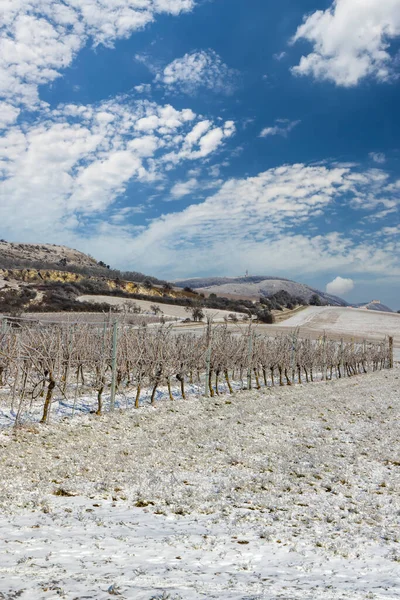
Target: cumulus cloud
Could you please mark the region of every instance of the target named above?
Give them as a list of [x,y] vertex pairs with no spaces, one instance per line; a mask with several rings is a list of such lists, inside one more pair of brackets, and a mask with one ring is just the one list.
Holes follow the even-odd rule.
[[32,107],[39,103],[38,86],[54,81],[59,76],[61,71],[71,64],[78,51],[90,41],[95,45],[101,44],[111,46],[116,39],[125,38],[154,20],[157,14],[166,13],[177,15],[182,12],[189,11],[194,7],[195,0],[102,0],[30,0],[15,0],[1,3],[2,25],[0,35],[0,95],[16,104],[22,104]]
[[347,294],[354,289],[354,281],[349,278],[343,278],[338,276],[326,285],[326,291],[327,293],[339,296]]
[[217,127],[210,120],[205,124],[189,109],[177,110],[169,105],[161,106],[148,101],[128,102],[126,98],[117,98],[95,105],[64,105],[55,110],[42,112],[37,121],[25,122],[10,128],[0,140],[0,219],[4,233],[11,232],[13,237],[29,235],[34,229],[37,239],[55,235],[62,229],[78,228],[86,223],[87,217],[102,214],[124,193],[129,182],[152,183],[164,177],[167,171],[183,161],[206,157],[219,148],[224,141],[234,130],[233,122],[228,122]]
[[20,109],[15,107],[9,103],[0,101],[0,130],[6,128],[10,125],[14,123],[17,119],[20,113]]
[[[107,212],[113,218],[113,228],[133,212],[115,212],[114,202],[124,195],[129,183],[136,182],[144,185],[162,180],[167,172],[184,160],[194,161],[208,157],[233,135],[235,128],[232,121],[218,122],[198,118],[191,109],[177,110],[170,105],[161,106],[144,100],[133,102],[127,97],[119,97],[94,105],[67,104],[54,109],[39,100],[38,88],[60,76],[62,70],[69,66],[78,52],[87,44],[111,46],[115,40],[126,37],[155,19],[157,14],[166,13],[177,15],[194,7],[194,0],[55,0],[16,0],[2,5],[2,28],[0,34],[0,94],[6,99],[0,103],[0,127],[5,130],[0,141],[0,220],[5,236],[59,240],[61,233],[71,240],[77,231],[90,228],[107,229]],[[145,84],[135,89],[138,94],[148,93],[150,86]]]
[[289,133],[302,121],[299,120],[291,121],[287,119],[277,119],[274,126],[268,127],[263,129],[260,134],[260,137],[265,137],[279,135],[283,137],[288,137]]
[[205,88],[218,93],[231,94],[235,89],[238,72],[233,69],[229,68],[213,50],[203,50],[186,54],[181,58],[176,59],[165,67],[163,71],[158,73],[155,80],[169,89],[189,94],[193,94],[200,88]]
[[218,149],[224,140],[231,137],[235,132],[235,125],[233,121],[227,121],[223,126],[217,127],[212,127],[212,123],[208,120],[203,120],[196,124],[192,130],[183,138],[181,147],[178,152],[177,150],[165,155],[164,161],[176,164],[182,159],[195,160],[205,158]]
[[390,52],[390,45],[400,34],[400,4],[398,0],[370,0],[366,1],[352,0],[335,0],[327,10],[319,10],[307,16],[293,38],[293,42],[303,39],[309,41],[313,46],[313,52],[301,57],[299,64],[292,69],[293,73],[300,75],[312,75],[315,79],[333,81],[336,85],[349,87],[357,85],[363,78],[372,77],[379,81],[388,81],[395,78],[393,53]]
[[[235,125],[232,121],[212,120],[189,109],[178,110],[170,105],[160,105],[140,99],[132,103],[124,96],[94,105],[68,104],[53,110],[39,100],[38,88],[58,78],[85,45],[111,45],[118,39],[125,38],[144,27],[162,13],[177,15],[194,7],[195,0],[7,0],[2,5],[2,27],[0,35],[0,93],[4,98],[0,106],[0,125],[4,130],[0,143],[0,219],[5,237],[36,241],[40,239],[72,245],[97,255],[106,253],[109,261],[128,266],[137,268],[186,275],[209,263],[220,272],[228,272],[233,268],[244,271],[250,263],[255,270],[287,271],[380,272],[384,269],[400,274],[398,236],[386,226],[374,241],[354,242],[333,231],[323,236],[310,234],[312,219],[351,197],[351,206],[358,210],[397,210],[398,186],[380,168],[361,172],[349,165],[316,166],[288,165],[244,179],[231,179],[225,182],[202,181],[198,165],[207,164],[210,177],[219,177],[219,170],[210,160],[235,134]],[[237,72],[229,68],[217,54],[211,50],[187,54],[161,70],[157,67],[157,83],[169,89],[192,93],[201,87],[229,94],[237,83]],[[148,205],[138,201],[137,207],[120,207],[130,185],[134,193],[152,183],[152,191],[161,192],[174,168],[189,160],[187,180],[170,183],[171,195],[178,198],[193,190],[219,186],[205,201],[138,226],[132,223],[136,214],[145,210]],[[286,135],[298,123],[280,120],[265,130],[265,135]],[[147,94],[150,89],[148,83],[135,88],[136,94]],[[23,109],[36,111],[26,118]],[[382,5],[382,13],[392,0]],[[388,70],[390,61],[382,58]],[[388,32],[382,39],[392,39]]]

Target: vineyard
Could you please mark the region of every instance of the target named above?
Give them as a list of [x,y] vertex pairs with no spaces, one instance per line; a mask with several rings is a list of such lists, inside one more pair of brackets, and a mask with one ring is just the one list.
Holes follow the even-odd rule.
[[214,326],[209,322],[207,328],[198,334],[180,333],[170,326],[134,326],[120,323],[74,324],[64,323],[44,325],[26,324],[21,327],[12,327],[3,322],[0,337],[0,414],[16,425],[31,420],[47,423],[53,411],[61,411],[65,415],[88,410],[99,415],[118,406],[138,408],[144,404],[154,404],[163,397],[172,401],[179,396],[184,399],[192,392],[210,397],[243,389],[290,385],[352,376],[393,366],[391,338],[378,342],[336,342],[324,336],[318,340],[302,339],[296,334],[269,337],[255,333],[250,325],[245,329],[230,330],[226,325]]

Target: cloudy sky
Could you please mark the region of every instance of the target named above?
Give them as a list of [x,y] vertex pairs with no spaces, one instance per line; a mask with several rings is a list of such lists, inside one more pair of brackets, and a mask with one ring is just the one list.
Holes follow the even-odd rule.
[[342,293],[349,302],[377,298],[400,310],[400,147],[400,0],[283,0],[277,2],[234,0],[0,0],[2,19],[0,53],[0,237],[13,241],[63,243],[85,251],[118,268],[138,270],[168,279],[190,276],[259,274],[284,276]]

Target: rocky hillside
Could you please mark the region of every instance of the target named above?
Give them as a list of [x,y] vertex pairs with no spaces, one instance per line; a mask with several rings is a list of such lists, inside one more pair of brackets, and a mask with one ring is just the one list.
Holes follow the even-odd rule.
[[[55,276],[57,281],[59,271],[91,277],[116,280],[125,280],[138,283],[150,282],[156,285],[162,285],[166,282],[139,272],[131,271],[127,272],[114,269],[102,261],[98,261],[89,255],[68,247],[51,244],[31,244],[13,243],[0,240],[0,270],[3,274],[8,271],[7,276],[12,280],[14,271],[17,279],[22,278],[19,272],[23,271],[28,278],[27,271],[37,271],[45,278],[49,278],[48,272],[52,271],[57,272]],[[68,276],[64,281],[75,279]]]
[[346,306],[347,304],[343,299],[317,290],[305,284],[299,283],[288,279],[264,276],[250,276],[248,277],[226,278],[199,278],[183,280],[175,282],[175,285],[181,287],[190,287],[200,293],[210,294],[214,293],[220,296],[224,296],[240,298],[257,299],[261,297],[269,298],[281,290],[295,297],[299,298],[308,303],[315,294],[319,296],[322,304],[329,304],[337,306]]
[[[0,313],[9,314],[29,310],[53,311],[57,309],[61,311],[82,310],[82,305],[76,299],[82,294],[101,294],[120,295],[124,297],[171,297],[172,302],[181,297],[187,298],[188,294],[180,289],[174,290],[164,282],[137,272],[122,272],[112,269],[102,261],[97,261],[89,255],[67,247],[49,244],[32,244],[12,243],[0,240]],[[83,306],[83,309],[88,310],[89,306]]]
[[92,257],[79,251],[63,246],[48,244],[29,244],[8,242],[4,240],[0,240],[0,267],[7,268],[13,268],[24,267],[36,263],[41,263],[43,266],[48,265],[87,267],[97,268],[102,266]]

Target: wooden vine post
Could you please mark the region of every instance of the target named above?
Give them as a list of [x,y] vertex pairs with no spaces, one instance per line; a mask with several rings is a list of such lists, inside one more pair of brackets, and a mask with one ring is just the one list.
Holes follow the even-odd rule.
[[393,337],[389,337],[389,368],[392,369],[393,369],[394,363],[394,354]]
[[205,391],[204,395],[206,398],[210,397],[211,392],[212,392],[210,376],[211,359],[212,349],[212,321],[209,316],[207,319],[207,331],[206,338],[207,342],[206,361],[205,386]]
[[113,411],[115,407],[116,380],[116,371],[117,355],[118,333],[118,324],[116,320],[113,325],[112,353],[112,374],[111,389],[110,406],[110,410]]
[[248,355],[247,360],[248,360],[247,381],[247,389],[250,390],[252,389],[251,374],[252,352],[253,354],[253,340],[252,336],[251,323],[249,328],[248,345]]
[[52,372],[50,370],[49,375],[49,380],[46,397],[45,399],[42,418],[40,422],[43,423],[47,423],[49,419],[49,416],[52,400],[53,391],[55,387],[56,383],[53,376]]

